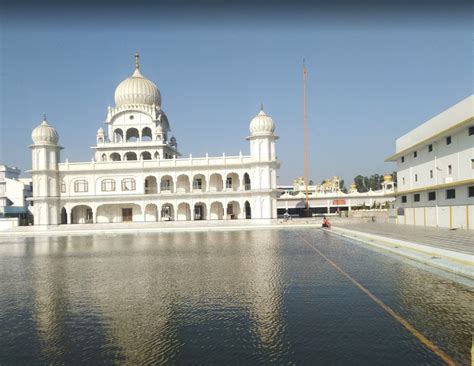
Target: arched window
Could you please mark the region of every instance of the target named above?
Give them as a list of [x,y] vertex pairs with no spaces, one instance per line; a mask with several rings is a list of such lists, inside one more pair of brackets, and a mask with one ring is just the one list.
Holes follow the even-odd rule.
[[243,179],[244,177],[244,189],[247,190],[251,190],[251,183],[250,178],[248,173],[245,173]]
[[141,159],[144,160],[149,160],[153,159],[151,157],[151,153],[146,151],[144,152],[142,152],[141,155]]
[[152,132],[150,128],[148,127],[146,127],[142,129],[142,136],[141,140],[144,141],[151,141],[152,139]]
[[122,179],[122,191],[135,191],[136,189],[136,183],[135,179],[131,178],[126,178]]
[[107,161],[107,156],[104,152],[104,154],[102,154],[101,159],[103,161]]
[[74,192],[78,193],[81,192],[88,192],[88,183],[87,181],[83,179],[79,179],[74,182]]
[[154,154],[154,159],[156,160],[160,159],[160,155],[157,150]]
[[103,179],[101,182],[101,189],[104,193],[105,192],[115,191],[115,181],[112,179]]
[[115,129],[114,132],[114,142],[122,142],[123,140],[123,131],[120,129]]
[[137,160],[137,154],[134,152],[127,152],[124,157],[124,160],[129,161]]
[[135,128],[129,128],[126,132],[126,141],[129,142],[134,142],[138,140],[139,138],[139,131]]
[[121,157],[119,153],[112,153],[110,156],[110,160],[113,161],[121,161]]

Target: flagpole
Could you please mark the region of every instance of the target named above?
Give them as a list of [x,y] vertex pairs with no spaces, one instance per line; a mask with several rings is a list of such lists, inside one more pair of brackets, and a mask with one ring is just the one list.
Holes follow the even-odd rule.
[[306,199],[305,204],[305,216],[309,216],[309,206],[308,185],[308,147],[307,124],[307,105],[306,86],[307,70],[305,66],[305,61],[303,58],[303,106],[304,128],[304,168],[305,190]]

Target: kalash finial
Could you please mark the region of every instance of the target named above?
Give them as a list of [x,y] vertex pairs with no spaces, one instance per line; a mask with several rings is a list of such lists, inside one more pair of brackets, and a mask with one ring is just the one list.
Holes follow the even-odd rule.
[[43,119],[41,123],[41,125],[48,125],[46,115],[47,114],[43,113]]
[[138,69],[140,68],[139,59],[140,56],[139,55],[138,50],[135,54],[135,68]]
[[263,111],[264,110],[264,106],[263,103],[260,103],[260,111]]

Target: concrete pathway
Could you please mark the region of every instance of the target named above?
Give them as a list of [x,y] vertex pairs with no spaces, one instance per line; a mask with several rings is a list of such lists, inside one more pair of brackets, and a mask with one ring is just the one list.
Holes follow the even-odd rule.
[[382,223],[360,222],[362,223],[351,224],[340,226],[348,229],[360,231],[367,233],[389,237],[389,238],[403,240],[437,248],[455,251],[468,254],[474,254],[474,230],[460,230],[462,229],[452,230],[439,228],[423,227]]
[[[444,229],[409,227],[395,224],[365,223],[342,225],[333,225],[331,232],[337,235],[352,239],[388,252],[456,274],[472,280],[474,279],[474,233],[467,231],[453,231]],[[472,286],[474,288],[474,280]]]

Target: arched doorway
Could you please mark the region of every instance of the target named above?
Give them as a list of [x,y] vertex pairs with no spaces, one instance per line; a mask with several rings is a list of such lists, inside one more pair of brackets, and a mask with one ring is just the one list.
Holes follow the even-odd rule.
[[215,173],[211,175],[209,179],[209,187],[210,191],[218,191],[218,192],[223,190],[223,180],[222,175],[218,173]]
[[248,173],[245,173],[243,177],[244,185],[244,189],[247,190],[251,190],[251,183],[250,178]]
[[194,220],[206,220],[207,218],[207,213],[206,204],[202,202],[199,202],[194,205]]
[[224,211],[223,204],[220,202],[216,201],[212,203],[210,207],[210,211],[209,216],[211,220],[222,220],[224,216]]
[[188,193],[190,190],[190,181],[188,176],[184,174],[177,176],[177,192],[180,193]]
[[162,205],[161,212],[161,220],[164,221],[170,221],[174,220],[174,210],[173,205],[169,203],[166,203]]
[[240,186],[240,182],[239,175],[236,173],[228,173],[226,179],[226,190],[235,191],[237,191],[238,190]]
[[145,221],[150,222],[158,221],[157,220],[157,206],[154,204],[148,204],[145,208]]
[[240,206],[239,202],[235,201],[232,201],[227,204],[227,211],[226,209],[227,217],[230,219],[238,219],[241,213]]
[[191,212],[189,203],[183,202],[178,205],[177,220],[180,221],[189,221],[191,218]]
[[166,175],[161,178],[160,186],[161,192],[173,192],[173,179],[170,175]]
[[157,181],[155,177],[153,176],[149,176],[145,178],[145,194],[156,194],[157,192]]
[[79,205],[74,207],[71,211],[71,223],[76,224],[94,223],[93,222],[93,213],[92,208],[86,205]]
[[251,219],[251,207],[249,202],[247,200],[245,203],[245,218],[247,219]]
[[64,206],[61,210],[61,224],[67,224],[67,212]]

